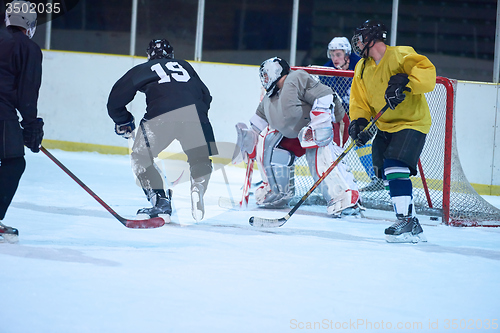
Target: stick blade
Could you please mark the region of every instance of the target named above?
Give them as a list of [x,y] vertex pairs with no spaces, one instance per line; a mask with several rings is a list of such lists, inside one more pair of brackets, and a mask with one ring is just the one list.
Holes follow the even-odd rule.
[[166,224],[164,219],[160,217],[152,217],[154,218],[150,218],[141,220],[126,220],[125,225],[127,228],[140,229],[149,229],[162,227],[162,226]]
[[249,219],[249,223],[251,226],[258,227],[269,228],[280,227],[284,225],[287,221],[289,217],[288,214],[287,216],[277,219],[269,219],[257,217],[252,217]]
[[219,199],[218,203],[219,207],[226,209],[237,210],[239,210],[243,207],[238,203],[233,200],[233,199],[225,197],[219,197]]

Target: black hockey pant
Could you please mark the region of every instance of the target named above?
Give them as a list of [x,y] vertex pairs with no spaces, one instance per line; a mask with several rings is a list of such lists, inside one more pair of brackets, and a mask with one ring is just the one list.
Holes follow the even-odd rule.
[[0,159],[0,220],[4,219],[6,212],[17,190],[20,179],[25,170],[26,164],[24,157],[17,157],[15,158],[8,158]]

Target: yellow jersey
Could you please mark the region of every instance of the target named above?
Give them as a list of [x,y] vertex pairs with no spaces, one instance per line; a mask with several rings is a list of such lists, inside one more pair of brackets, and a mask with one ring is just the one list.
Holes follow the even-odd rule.
[[380,117],[376,124],[380,130],[392,133],[405,129],[413,129],[426,134],[430,131],[431,117],[429,109],[424,93],[433,91],[436,81],[436,72],[435,67],[428,58],[415,52],[412,47],[404,46],[387,46],[384,56],[377,65],[372,57],[361,59],[356,66],[351,89],[349,114],[351,120],[362,118],[369,120],[373,117],[385,106],[386,102],[384,97],[390,77],[398,73],[408,73],[410,92],[405,92],[406,99],[393,110],[389,109]]

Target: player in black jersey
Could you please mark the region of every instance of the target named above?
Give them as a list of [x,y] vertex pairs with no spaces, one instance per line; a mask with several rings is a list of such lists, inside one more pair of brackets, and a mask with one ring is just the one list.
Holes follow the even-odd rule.
[[[0,30],[0,241],[16,242],[18,235],[17,229],[3,225],[2,221],[15,194],[21,177],[25,169],[24,144],[37,154],[43,137],[43,120],[37,117],[37,104],[42,72],[42,53],[39,46],[34,42],[30,40],[36,30],[36,13],[9,10],[5,13],[5,26],[1,25]],[[11,8],[30,8],[30,1],[13,0]],[[22,120],[19,124],[18,113],[22,116]]]
[[191,65],[186,61],[174,58],[173,48],[166,39],[151,40],[147,49],[148,61],[132,68],[114,84],[107,105],[109,115],[115,123],[115,133],[129,139],[133,134],[135,127],[134,117],[125,107],[133,99],[138,90],[146,95],[146,112],[140,122],[131,155],[133,170],[153,207],[138,210],[138,214],[144,213],[150,216],[160,216],[170,222],[172,190],[165,191],[162,177],[155,167],[154,158],[172,143],[175,138],[179,141],[190,165],[192,212],[194,219],[199,222],[204,216],[203,197],[209,181],[212,170],[211,156],[217,154],[213,130],[208,117],[208,112],[212,98],[208,89]]

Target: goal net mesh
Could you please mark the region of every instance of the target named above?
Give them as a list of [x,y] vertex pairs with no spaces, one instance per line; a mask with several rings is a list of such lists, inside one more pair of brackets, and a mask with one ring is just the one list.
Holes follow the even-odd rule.
[[[456,85],[456,81],[438,77],[436,88],[425,95],[431,112],[432,125],[420,158],[418,174],[412,177],[414,204],[417,214],[429,215],[442,218],[443,223],[458,226],[500,226],[500,210],[493,206],[480,196],[468,181],[462,169],[456,145],[455,121],[454,112]],[[358,187],[362,189],[370,185],[374,191],[360,191],[362,205],[368,208],[393,210],[392,203],[388,192],[381,183],[373,183],[370,175],[372,171],[371,160],[371,144],[365,148],[352,150],[346,155],[345,159],[357,181]],[[333,88],[341,97],[348,94],[352,80],[352,72],[313,67],[299,67],[314,75],[323,83]],[[309,171],[305,156],[297,159],[295,163],[295,196],[292,204],[296,203],[313,185],[314,181]],[[317,188],[310,196],[304,204],[317,205],[327,205]],[[344,146],[349,144],[350,138]]]

